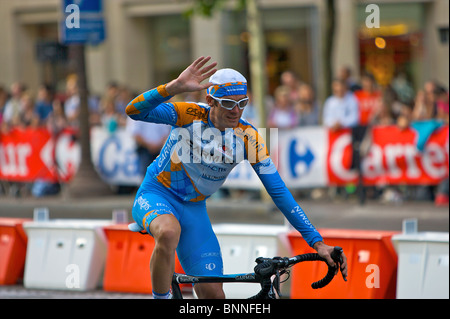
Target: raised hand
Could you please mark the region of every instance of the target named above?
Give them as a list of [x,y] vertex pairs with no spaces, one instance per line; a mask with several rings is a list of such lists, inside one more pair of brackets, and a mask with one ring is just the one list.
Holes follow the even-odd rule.
[[218,64],[214,62],[207,65],[207,64],[211,59],[211,57],[204,57],[202,56],[197,59],[180,74],[178,78],[168,83],[166,87],[166,91],[171,95],[174,95],[182,93],[187,92],[199,91],[207,88],[213,84],[207,83],[201,84],[204,80],[208,78],[212,75],[217,71],[214,67]]

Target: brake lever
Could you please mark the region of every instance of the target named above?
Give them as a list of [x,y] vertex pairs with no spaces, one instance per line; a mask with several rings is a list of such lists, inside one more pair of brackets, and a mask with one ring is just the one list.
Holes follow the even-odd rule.
[[282,296],[280,289],[280,271],[276,271],[275,278],[273,281],[272,285],[279,297],[283,297]]

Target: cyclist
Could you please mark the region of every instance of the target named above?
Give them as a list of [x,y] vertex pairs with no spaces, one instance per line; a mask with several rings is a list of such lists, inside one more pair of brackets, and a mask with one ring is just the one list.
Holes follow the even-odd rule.
[[[211,63],[209,57],[200,57],[184,70],[176,79],[141,94],[132,100],[126,108],[127,115],[136,120],[172,125],[172,130],[158,157],[148,168],[144,179],[136,195],[132,211],[136,226],[154,237],[155,244],[150,263],[153,297],[163,299],[170,298],[171,279],[174,271],[175,251],[185,272],[194,275],[223,275],[223,264],[219,244],[206,211],[206,199],[220,187],[234,166],[244,159],[249,161],[276,205],[303,237],[330,265],[335,265],[330,255],[334,247],[324,244],[321,236],[310,222],[281,179],[269,155],[264,142],[254,127],[240,117],[248,102],[246,78],[233,69],[216,70],[217,62]],[[199,298],[225,298],[221,283],[203,283],[193,286]],[[187,102],[168,102],[174,95],[207,89],[206,104]],[[347,266],[345,256],[340,270],[347,276]],[[208,77],[210,82],[202,84]]]

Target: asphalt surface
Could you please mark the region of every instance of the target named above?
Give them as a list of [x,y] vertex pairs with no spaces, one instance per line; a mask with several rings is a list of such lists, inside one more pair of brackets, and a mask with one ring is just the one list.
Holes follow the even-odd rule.
[[[383,203],[373,200],[361,206],[354,197],[347,200],[339,198],[334,200],[322,200],[298,199],[298,202],[316,228],[360,229],[383,230],[401,230],[403,219],[418,218],[419,231],[449,231],[449,206],[436,207],[433,202],[425,201],[408,201],[400,203]],[[43,198],[18,198],[0,197],[0,217],[33,218],[33,210],[38,207],[48,207],[50,218],[111,219],[113,210],[127,210],[128,220],[132,222],[131,211],[134,199],[134,195],[122,195],[98,198],[66,199],[59,196]],[[283,224],[285,221],[284,217],[271,201],[265,202],[243,198],[235,198],[231,199],[209,199],[207,203],[208,213],[212,223],[222,223]]]
[[[359,205],[356,199],[343,200],[339,198],[332,200],[297,200],[316,228],[386,230],[401,231],[403,219],[416,218],[418,221],[418,231],[449,232],[449,206],[437,207],[432,202],[409,201],[401,203],[382,203],[378,201],[369,201],[364,205]],[[33,210],[37,207],[48,207],[50,218],[111,219],[113,210],[126,210],[131,223],[131,209],[134,199],[134,195],[121,195],[99,198],[70,199],[59,196],[36,199],[31,197],[21,198],[0,197],[0,217],[33,218]],[[228,223],[281,225],[285,223],[284,217],[279,210],[274,207],[273,203],[242,198],[208,200],[208,210],[212,224]],[[151,295],[105,292],[100,289],[93,291],[82,292],[78,291],[61,291],[30,289],[26,289],[19,283],[12,286],[0,286],[0,299],[151,299]]]

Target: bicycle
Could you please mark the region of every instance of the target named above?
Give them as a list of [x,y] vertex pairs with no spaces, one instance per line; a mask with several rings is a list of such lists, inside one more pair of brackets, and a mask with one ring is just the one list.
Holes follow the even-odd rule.
[[[267,258],[259,257],[254,261],[258,264],[254,268],[254,273],[232,274],[217,276],[196,276],[174,273],[172,280],[172,289],[173,299],[183,299],[179,284],[217,283],[235,283],[239,282],[250,283],[261,283],[261,290],[255,295],[247,299],[277,299],[277,295],[281,297],[280,288],[280,283],[289,279],[290,267],[298,263],[306,261],[322,261],[326,263],[325,259],[321,257],[316,253],[299,254],[293,257],[279,257]],[[331,256],[337,265],[334,267],[328,266],[327,274],[321,279],[311,284],[313,289],[323,288],[331,282],[335,275],[337,270],[340,270],[340,265],[342,262],[342,255],[343,251],[341,247],[335,246]],[[280,279],[283,274],[288,274],[288,278],[282,281]],[[346,282],[346,278],[343,275],[343,278]]]

